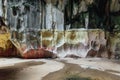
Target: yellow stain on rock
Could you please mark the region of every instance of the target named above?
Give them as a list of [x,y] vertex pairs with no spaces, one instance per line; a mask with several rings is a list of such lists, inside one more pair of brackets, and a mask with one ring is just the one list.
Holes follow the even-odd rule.
[[11,46],[10,37],[10,33],[3,33],[5,34],[0,34],[0,47],[4,49],[4,50],[9,48]]

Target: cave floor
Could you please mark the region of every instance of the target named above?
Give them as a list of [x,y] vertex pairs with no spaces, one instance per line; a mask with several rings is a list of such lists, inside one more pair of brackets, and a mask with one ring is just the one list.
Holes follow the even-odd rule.
[[109,59],[101,58],[80,58],[76,59],[70,58],[66,58],[48,59],[28,59],[10,58],[0,58],[0,80],[120,80],[120,61],[118,60]]

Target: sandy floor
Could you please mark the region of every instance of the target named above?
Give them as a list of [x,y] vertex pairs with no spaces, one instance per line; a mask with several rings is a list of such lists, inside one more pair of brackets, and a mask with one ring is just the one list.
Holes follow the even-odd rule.
[[88,69],[83,69],[78,66],[79,65],[71,64],[66,64],[66,65],[63,69],[53,73],[51,73],[43,78],[43,80],[64,80],[69,77],[74,76],[78,76],[84,78],[90,78],[92,80],[119,80],[120,77],[107,73],[103,71],[94,70]]
[[[120,63],[119,61],[104,59],[95,58],[79,59],[75,59],[67,58],[50,60],[52,59],[31,59],[27,60],[14,58],[10,59],[4,58],[0,58],[0,80],[67,80],[67,78],[76,76],[78,77],[87,78],[91,78],[91,80],[120,80]],[[74,79],[77,80],[81,80],[79,79]],[[85,79],[83,80],[87,80],[89,79]]]

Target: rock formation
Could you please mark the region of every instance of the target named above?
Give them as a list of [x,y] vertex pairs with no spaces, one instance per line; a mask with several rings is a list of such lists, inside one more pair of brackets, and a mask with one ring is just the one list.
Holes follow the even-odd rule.
[[[0,41],[1,46],[0,50],[2,53],[0,54],[6,53],[3,48],[5,47],[8,42],[14,47],[15,55],[18,55],[18,51],[21,57],[28,58],[36,58],[51,57],[55,57],[56,55],[59,57],[63,57],[67,56],[72,55],[80,57],[103,57],[107,52],[108,58],[110,58],[115,55],[116,58],[116,54],[119,55],[119,39],[120,21],[119,23],[120,16],[119,14],[120,10],[119,5],[120,7],[119,0],[114,1],[104,0],[105,1],[98,0],[92,1],[94,0],[30,0],[32,1],[26,0],[1,0],[0,3],[0,15],[4,22],[7,26],[6,27],[2,27],[0,31],[0,35],[1,41],[7,35],[6,41],[4,42],[4,46]],[[11,51],[14,50],[10,48],[10,52]],[[17,52],[16,50],[17,47]]]

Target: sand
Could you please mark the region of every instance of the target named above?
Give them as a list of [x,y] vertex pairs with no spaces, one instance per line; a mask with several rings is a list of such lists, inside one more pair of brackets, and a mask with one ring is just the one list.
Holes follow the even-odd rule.
[[[85,59],[81,58],[75,59],[67,58],[59,59],[30,59],[26,60],[26,59],[6,58],[0,58],[0,63],[1,61],[0,68],[0,80],[80,80],[82,77],[82,80],[115,80],[119,80],[120,78],[120,77],[119,67],[120,61],[116,61],[105,59],[99,59],[89,58]],[[1,65],[4,64],[4,66]],[[87,64],[87,67],[85,67],[86,66]],[[110,66],[113,65],[115,66]],[[86,79],[83,79],[84,78],[86,78]],[[83,66],[84,64],[84,67]],[[88,79],[87,78],[90,78]]]

